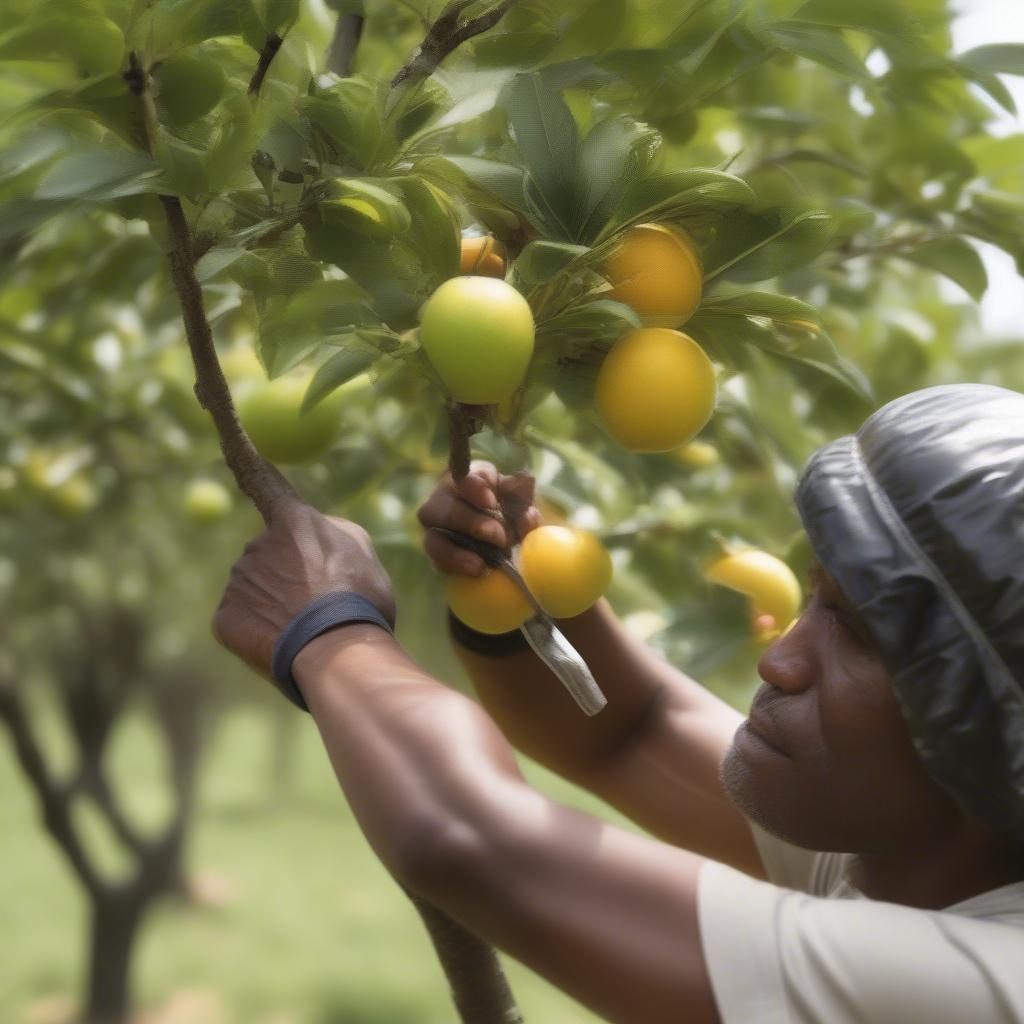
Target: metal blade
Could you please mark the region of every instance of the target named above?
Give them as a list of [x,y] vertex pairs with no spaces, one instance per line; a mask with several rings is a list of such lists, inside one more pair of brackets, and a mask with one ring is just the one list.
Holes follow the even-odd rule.
[[530,646],[558,679],[586,715],[593,717],[606,707],[608,702],[585,662],[554,622],[543,610],[509,557],[507,552],[493,545],[454,531],[439,529],[452,542],[479,555],[489,566],[500,569],[513,580],[527,599],[535,613],[521,628]]

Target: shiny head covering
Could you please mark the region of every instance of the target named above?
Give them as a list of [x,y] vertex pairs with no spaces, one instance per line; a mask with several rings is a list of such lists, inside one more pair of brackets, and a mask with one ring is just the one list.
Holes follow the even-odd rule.
[[928,388],[895,400],[870,417],[856,435],[843,437],[818,450],[805,468],[797,485],[796,504],[816,556],[856,609],[873,636],[886,663],[913,740],[928,772],[973,813],[1002,833],[1024,843],[1024,395],[995,386],[966,384]]

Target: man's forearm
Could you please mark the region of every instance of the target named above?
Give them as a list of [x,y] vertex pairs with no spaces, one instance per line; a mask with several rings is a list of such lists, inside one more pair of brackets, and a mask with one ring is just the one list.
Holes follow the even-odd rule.
[[347,626],[310,643],[292,667],[347,798],[376,853],[399,881],[609,1020],[629,1024],[667,1024],[683,1013],[695,1024],[717,1023],[701,949],[695,901],[700,859],[555,804],[523,782],[506,741],[481,707],[435,680],[412,663],[389,635],[373,626]]
[[586,661],[609,701],[608,707],[593,719],[582,714],[554,675],[531,650],[495,657],[473,652],[456,643],[459,656],[468,671],[481,702],[513,744],[529,756],[561,774],[578,779],[630,741],[657,712],[670,692],[676,707],[691,694],[695,702],[706,692],[628,634],[606,601],[600,602],[581,616],[558,624]]
[[413,663],[394,639],[376,626],[351,625],[324,635],[308,645],[297,658],[292,670],[319,729],[340,783],[367,838],[384,864],[403,882],[430,862],[439,847],[460,830],[483,829],[493,823],[506,788],[526,788],[508,743],[484,712],[472,701],[434,679]]

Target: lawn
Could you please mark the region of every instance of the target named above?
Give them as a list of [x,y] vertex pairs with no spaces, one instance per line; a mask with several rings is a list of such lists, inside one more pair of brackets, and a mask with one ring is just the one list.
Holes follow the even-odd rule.
[[[190,856],[191,871],[210,894],[209,906],[162,905],[150,920],[138,949],[135,976],[140,1007],[164,1010],[158,1020],[187,1024],[447,1024],[454,1020],[444,981],[415,912],[369,851],[339,792],[310,720],[296,716],[297,738],[289,780],[273,794],[270,787],[273,715],[257,708],[235,711],[223,720],[204,765],[198,815]],[[40,829],[36,809],[5,741],[0,742],[0,826],[4,838],[0,898],[6,923],[0,959],[0,1020],[14,1024],[58,1024],[62,1006],[76,990],[83,962],[84,904],[58,851]],[[119,779],[132,781],[126,796],[145,815],[156,816],[165,800],[151,734],[136,720],[119,735],[113,766]],[[526,970],[510,962],[509,975],[527,1020],[579,1024],[597,1019]],[[528,778],[560,800],[621,821],[612,811],[533,765],[526,764]]]

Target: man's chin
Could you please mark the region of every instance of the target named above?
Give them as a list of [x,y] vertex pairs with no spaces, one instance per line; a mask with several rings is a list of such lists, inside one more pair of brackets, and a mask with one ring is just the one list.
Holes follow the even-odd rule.
[[741,745],[734,740],[723,760],[720,770],[720,781],[724,791],[736,808],[747,818],[763,830],[798,845],[803,845],[797,837],[790,835],[789,820],[794,810],[786,797],[782,780],[773,780],[771,768],[754,764],[745,755]]

